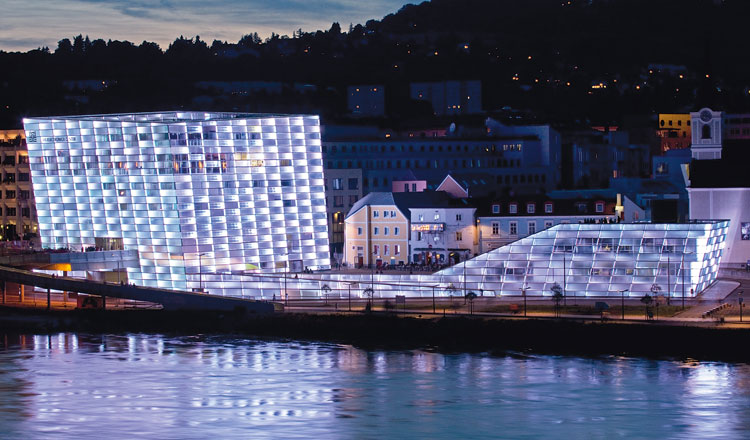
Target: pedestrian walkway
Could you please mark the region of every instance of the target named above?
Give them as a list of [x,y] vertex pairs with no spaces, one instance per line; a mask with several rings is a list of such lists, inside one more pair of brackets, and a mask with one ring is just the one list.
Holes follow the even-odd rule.
[[714,308],[723,301],[736,289],[740,286],[740,282],[729,280],[718,280],[702,292],[698,298],[699,302],[697,305],[675,315],[674,318],[681,319],[702,318],[705,313]]

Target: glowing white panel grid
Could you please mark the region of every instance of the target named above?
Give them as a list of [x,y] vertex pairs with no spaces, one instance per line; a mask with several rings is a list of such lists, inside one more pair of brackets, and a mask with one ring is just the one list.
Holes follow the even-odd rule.
[[330,268],[319,122],[318,116],[188,112],[166,112],[24,119],[33,187],[37,200],[40,236],[44,247],[77,249],[97,245],[97,239],[121,239],[125,250],[138,250],[141,268],[128,270],[128,279],[138,285],[187,290],[201,287],[216,295],[247,296],[254,282],[236,274],[248,271],[275,272],[298,268],[324,269]]
[[[353,297],[367,297],[372,287],[374,297],[392,297],[397,294],[418,297],[436,296],[463,295],[464,290],[486,295],[521,295],[521,288],[526,286],[528,296],[551,296],[554,283],[564,286],[566,296],[620,296],[620,292],[627,290],[626,296],[639,297],[651,292],[652,286],[658,285],[661,295],[673,297],[693,296],[702,291],[716,279],[729,221],[707,221],[686,224],[561,224],[433,274],[422,275],[394,274],[372,275],[368,273],[306,275],[297,279],[288,279],[286,289],[291,296],[308,297],[330,296],[346,298],[350,290]],[[266,278],[258,287],[255,296],[267,296],[284,289],[281,278]]]

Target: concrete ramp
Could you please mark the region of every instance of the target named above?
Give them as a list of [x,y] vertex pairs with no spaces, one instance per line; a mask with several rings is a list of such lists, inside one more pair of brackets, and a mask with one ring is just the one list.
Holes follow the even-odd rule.
[[59,277],[0,266],[0,280],[7,282],[39,287],[45,289],[74,292],[109,297],[143,301],[161,304],[165,310],[199,310],[222,311],[244,311],[250,313],[273,313],[274,307],[272,303],[237,298],[146,287],[116,284],[71,278]]
[[728,280],[717,280],[699,295],[699,299],[706,301],[722,301],[736,289],[740,284],[739,282]]

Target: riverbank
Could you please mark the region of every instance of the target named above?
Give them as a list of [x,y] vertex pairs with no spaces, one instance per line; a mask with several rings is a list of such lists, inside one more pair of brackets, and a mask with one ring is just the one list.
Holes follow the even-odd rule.
[[449,352],[466,351],[506,351],[580,355],[610,355],[750,362],[750,353],[745,348],[750,339],[750,328],[734,328],[715,324],[699,326],[670,323],[626,321],[588,321],[561,319],[490,318],[465,316],[453,316],[429,318],[403,317],[392,314],[318,314],[286,313],[252,317],[240,313],[172,312],[161,310],[95,310],[41,311],[0,307],[0,333],[45,333],[68,332],[103,333],[218,334],[239,334],[263,337],[315,340],[355,345],[364,348],[399,349],[426,348]]

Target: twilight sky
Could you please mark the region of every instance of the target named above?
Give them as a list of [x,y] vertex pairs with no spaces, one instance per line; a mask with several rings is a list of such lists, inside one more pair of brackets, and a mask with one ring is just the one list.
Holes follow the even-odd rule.
[[335,20],[340,23],[342,30],[347,31],[349,23],[363,23],[369,19],[379,19],[403,6],[409,0],[3,0],[0,6],[0,51],[26,51],[43,45],[55,50],[58,40],[80,34],[87,35],[93,40],[97,38],[129,41],[138,44],[144,40],[156,42],[165,50],[171,42],[181,35],[188,37],[198,35],[209,44],[215,39],[237,42],[242,35],[257,31],[263,39],[273,32],[290,35],[300,27],[304,31],[327,30]]

